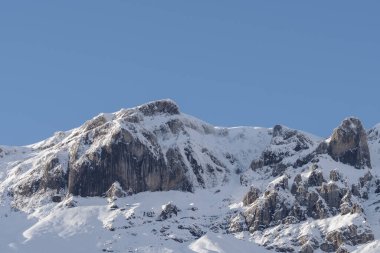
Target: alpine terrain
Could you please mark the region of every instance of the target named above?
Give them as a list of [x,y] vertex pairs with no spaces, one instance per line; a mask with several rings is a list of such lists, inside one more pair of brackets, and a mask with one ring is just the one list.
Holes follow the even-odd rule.
[[161,100],[112,113],[99,115],[73,130],[55,133],[52,137],[35,144],[20,147],[0,146],[0,252],[55,252],[59,253],[94,252],[298,252],[306,253],[323,252],[380,252],[380,124],[367,131],[356,117],[345,118],[327,139],[280,125],[270,128],[248,127],[216,127],[181,112],[174,101]]

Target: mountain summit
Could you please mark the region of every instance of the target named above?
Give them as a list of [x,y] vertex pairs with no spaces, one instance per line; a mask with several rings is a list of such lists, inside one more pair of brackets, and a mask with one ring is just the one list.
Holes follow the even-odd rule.
[[[232,245],[241,251],[270,252],[369,252],[379,250],[380,223],[377,218],[380,208],[378,168],[380,159],[380,140],[378,127],[366,131],[358,118],[347,118],[333,132],[330,138],[326,139],[280,125],[271,128],[245,127],[226,128],[216,127],[181,112],[173,100],[161,100],[113,113],[99,115],[73,130],[56,133],[53,137],[38,143],[22,147],[0,146],[0,222],[3,228],[0,233],[0,252],[32,252],[44,249],[60,252],[71,252],[79,247],[88,252],[224,252]],[[15,227],[9,234],[7,227]]]

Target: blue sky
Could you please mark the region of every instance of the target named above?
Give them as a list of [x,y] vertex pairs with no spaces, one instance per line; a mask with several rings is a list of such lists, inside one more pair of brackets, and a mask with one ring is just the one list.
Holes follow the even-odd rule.
[[170,98],[176,101],[183,111],[216,125],[228,126],[247,125],[270,127],[279,123],[327,137],[344,117],[352,115],[360,117],[367,129],[380,121],[380,31],[379,1],[194,1],[106,1],[102,0],[50,1],[0,1],[0,114],[2,118],[0,126],[0,144],[9,145],[29,144],[50,136],[56,131],[74,128],[101,112],[111,112],[161,98]]

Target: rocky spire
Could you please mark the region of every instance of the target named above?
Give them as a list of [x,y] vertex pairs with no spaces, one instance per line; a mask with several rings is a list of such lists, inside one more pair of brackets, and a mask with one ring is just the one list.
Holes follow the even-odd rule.
[[343,163],[351,165],[359,169],[366,167],[371,167],[369,150],[367,141],[367,137],[366,132],[361,123],[359,119],[352,117],[345,119],[338,128],[335,129],[332,135],[327,149],[328,153],[334,160],[339,161]]

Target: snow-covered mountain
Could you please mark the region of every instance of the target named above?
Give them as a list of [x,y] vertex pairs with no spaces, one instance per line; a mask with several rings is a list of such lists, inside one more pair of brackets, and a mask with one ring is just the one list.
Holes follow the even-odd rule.
[[354,252],[380,252],[380,180],[378,174],[380,163],[380,124],[366,132],[358,118],[347,118],[333,132],[330,138],[326,139],[279,125],[272,128],[242,127],[226,128],[213,126],[191,116],[182,113],[172,100],[160,100],[114,113],[98,115],[78,128],[65,132],[59,132],[49,139],[29,146],[17,147],[0,146],[0,252],[218,252]]

